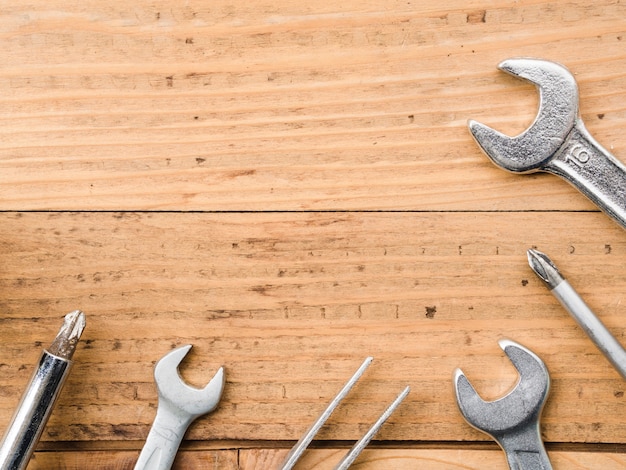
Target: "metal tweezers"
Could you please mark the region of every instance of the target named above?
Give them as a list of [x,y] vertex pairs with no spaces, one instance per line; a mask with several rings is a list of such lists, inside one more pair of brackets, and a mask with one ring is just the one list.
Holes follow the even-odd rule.
[[[335,409],[350,391],[357,381],[365,371],[372,361],[373,357],[367,357],[356,372],[333,399],[328,406],[291,450],[279,468],[282,470],[291,470],[304,452],[319,430]],[[407,386],[397,397],[365,434],[362,438],[358,440],[350,450],[336,466],[334,470],[344,470],[348,469],[390,416],[409,393],[411,387]]]

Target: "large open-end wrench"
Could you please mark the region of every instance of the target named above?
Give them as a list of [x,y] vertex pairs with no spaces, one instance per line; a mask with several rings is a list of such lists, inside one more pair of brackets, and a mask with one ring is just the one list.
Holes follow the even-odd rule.
[[509,137],[473,120],[468,123],[471,134],[482,149],[495,164],[511,172],[526,173],[542,171],[560,176],[577,188],[602,210],[615,219],[622,227],[626,228],[626,167],[598,143],[588,132],[578,114],[578,89],[575,79],[566,68],[553,62],[543,60],[520,58],[506,60],[499,64],[499,69],[537,85],[540,95],[538,115],[530,127],[518,136]]
[[491,436],[504,449],[510,470],[552,470],[551,465],[540,435],[540,416],[549,391],[550,379],[546,366],[541,359],[528,349],[510,340],[500,340],[499,344],[519,372],[519,379],[513,390],[503,397],[494,401],[486,402],[478,394],[460,369],[456,369],[454,380],[458,406],[466,421],[475,428]]
[[220,401],[225,382],[224,370],[220,368],[208,384],[201,390],[186,384],[179,374],[178,367],[192,346],[186,345],[173,350],[161,358],[156,365],[154,375],[158,391],[158,403],[156,416],[143,449],[135,466],[135,470],[169,470],[173,463],[179,446],[188,427],[194,419],[215,409]]

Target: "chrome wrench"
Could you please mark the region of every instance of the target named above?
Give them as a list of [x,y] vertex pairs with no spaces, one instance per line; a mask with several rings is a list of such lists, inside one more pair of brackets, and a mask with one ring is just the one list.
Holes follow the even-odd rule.
[[186,345],[173,350],[161,358],[156,365],[154,375],[158,391],[158,403],[156,416],[143,449],[135,466],[135,470],[169,470],[173,464],[178,448],[189,425],[198,417],[214,410],[217,406],[221,397],[225,382],[224,370],[220,368],[208,384],[202,389],[197,389],[186,384],[179,374],[178,367],[192,346]]
[[486,402],[478,394],[460,369],[456,369],[454,378],[457,403],[461,412],[468,423],[475,428],[491,436],[504,449],[510,470],[551,470],[552,467],[542,441],[540,433],[540,416],[549,392],[550,380],[547,369],[542,360],[531,351],[519,344],[509,340],[500,340],[499,344],[519,372],[519,379],[513,390],[503,397],[494,401]]
[[548,172],[564,178],[626,229],[626,167],[598,143],[588,132],[579,116],[578,103],[578,87],[572,74],[563,66],[553,62],[535,59],[518,58],[506,60],[499,64],[499,69],[537,85],[540,94],[538,115],[527,130],[515,137],[509,137],[471,119],[468,124],[470,132],[480,147],[495,164],[506,170],[517,173]]

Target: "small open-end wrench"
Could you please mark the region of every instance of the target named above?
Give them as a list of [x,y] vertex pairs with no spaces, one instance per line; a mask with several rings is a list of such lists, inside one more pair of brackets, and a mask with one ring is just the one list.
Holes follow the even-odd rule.
[[541,413],[549,392],[550,380],[547,368],[541,359],[528,349],[510,340],[500,340],[499,345],[519,372],[519,379],[513,390],[503,397],[494,401],[487,402],[480,397],[461,370],[457,368],[454,379],[457,402],[460,410],[467,422],[475,428],[491,436],[504,450],[510,470],[551,470],[552,468],[541,438],[539,422]]
[[179,446],[188,427],[194,419],[215,409],[220,401],[225,382],[225,376],[222,366],[208,384],[201,390],[186,384],[179,374],[178,367],[192,346],[186,345],[173,350],[161,358],[156,365],[154,375],[158,391],[158,403],[156,416],[143,449],[135,466],[135,470],[169,470],[173,463]]
[[578,114],[578,89],[575,79],[565,67],[553,62],[535,59],[518,58],[506,60],[499,64],[500,69],[514,76],[527,80],[538,87],[540,97],[538,115],[530,127],[518,136],[509,137],[473,120],[468,123],[470,131],[479,146],[496,165],[511,172],[524,173],[542,171],[558,175],[570,183],[585,195],[601,209],[616,220],[622,227],[626,229],[626,167],[598,143],[588,132]]

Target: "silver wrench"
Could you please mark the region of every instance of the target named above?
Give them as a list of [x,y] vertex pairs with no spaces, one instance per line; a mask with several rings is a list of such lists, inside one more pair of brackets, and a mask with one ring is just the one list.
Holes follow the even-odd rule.
[[478,394],[460,369],[456,369],[454,380],[458,406],[466,421],[475,428],[491,436],[504,450],[510,470],[551,470],[552,468],[541,438],[539,425],[541,413],[549,392],[550,380],[546,366],[541,359],[528,349],[510,340],[500,340],[499,344],[519,372],[519,379],[513,390],[503,397],[494,401],[486,402]]
[[509,137],[473,120],[468,123],[471,134],[482,149],[495,164],[508,171],[519,173],[542,171],[558,175],[570,183],[626,229],[626,167],[598,143],[588,132],[579,116],[578,105],[578,89],[575,79],[565,67],[553,62],[535,59],[519,58],[504,60],[498,67],[509,74],[526,80],[536,85],[540,94],[538,115],[529,128],[516,137]]
[[188,427],[194,419],[215,409],[220,401],[225,382],[224,372],[222,366],[208,384],[202,389],[197,389],[186,384],[179,374],[178,367],[192,346],[186,345],[173,350],[161,358],[156,365],[154,375],[158,391],[158,404],[156,416],[143,449],[135,466],[135,470],[169,470],[173,463],[179,446]]

